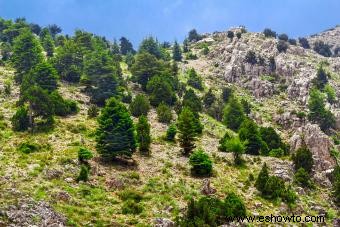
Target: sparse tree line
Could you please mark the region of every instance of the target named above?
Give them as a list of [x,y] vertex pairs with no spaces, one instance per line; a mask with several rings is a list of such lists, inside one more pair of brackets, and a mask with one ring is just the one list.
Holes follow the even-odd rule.
[[[272,127],[261,127],[249,117],[253,106],[245,99],[238,99],[232,87],[226,87],[219,91],[211,89],[204,93],[205,86],[201,77],[193,68],[185,71],[186,83],[180,81],[178,63],[183,60],[182,53],[190,53],[190,42],[195,42],[203,38],[194,30],[190,31],[182,46],[175,41],[173,45],[166,43],[160,43],[152,37],[145,38],[140,45],[138,50],[134,50],[132,43],[124,36],[117,42],[111,42],[102,37],[80,30],[75,31],[74,36],[60,35],[61,30],[56,24],[43,28],[35,24],[28,24],[23,18],[14,22],[0,19],[0,39],[6,48],[2,48],[2,61],[13,65],[16,71],[15,80],[20,87],[20,98],[17,104],[17,110],[12,119],[13,131],[37,130],[43,128],[52,128],[55,116],[63,117],[78,112],[78,103],[72,100],[64,99],[57,89],[61,81],[82,86],[85,93],[89,95],[91,104],[88,110],[88,117],[97,119],[98,126],[96,130],[96,149],[103,159],[110,160],[117,158],[130,158],[138,150],[142,154],[147,156],[151,155],[152,138],[150,133],[151,127],[147,117],[151,108],[156,108],[158,121],[168,125],[164,139],[170,143],[179,143],[183,155],[187,157],[193,176],[213,176],[213,159],[203,150],[195,147],[203,132],[204,127],[200,119],[203,112],[224,123],[228,129],[219,143],[219,152],[233,152],[235,166],[245,165],[243,154],[281,157],[289,154],[289,147]],[[229,193],[223,201],[214,197],[204,197],[189,202],[187,212],[176,220],[183,226],[212,226],[223,224],[227,216],[245,216],[246,209],[242,199],[234,193]],[[290,185],[286,186],[280,178],[270,175],[268,168],[264,165],[254,184],[262,196],[268,199],[281,199],[290,205],[294,204],[296,196]],[[294,180],[296,184],[306,187],[313,188],[310,176],[313,163],[310,151],[305,147],[297,151],[293,159],[296,171]],[[312,91],[309,104],[310,112],[310,119],[319,123],[323,130],[328,130],[334,123],[330,113],[325,107],[317,92]],[[77,181],[88,181],[90,168],[89,161],[94,154],[86,148],[80,148],[78,155],[81,166]],[[327,74],[321,67],[314,82],[316,88],[322,91],[327,91]],[[143,93],[133,96],[127,85],[128,82],[137,83]],[[246,56],[247,63],[255,64],[262,62],[253,52]],[[133,76],[127,78],[123,76],[121,65],[124,61]],[[288,39],[287,35],[279,35],[280,41],[296,45],[296,41]],[[339,175],[337,170],[334,182],[335,191],[339,192]],[[265,37],[276,37],[276,32],[265,30]],[[328,100],[333,100],[332,92],[327,92]],[[234,38],[234,34],[228,33],[228,38]],[[134,123],[132,116],[137,117],[138,121]],[[127,214],[131,207],[126,203]],[[176,122],[173,114],[177,113]],[[237,39],[242,36],[236,33]]]

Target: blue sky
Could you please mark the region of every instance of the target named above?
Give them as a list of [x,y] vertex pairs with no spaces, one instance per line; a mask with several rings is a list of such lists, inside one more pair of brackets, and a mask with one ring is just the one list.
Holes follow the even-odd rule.
[[182,40],[191,28],[195,28],[200,32],[209,32],[226,30],[231,26],[245,25],[249,31],[262,31],[266,26],[280,33],[284,32],[293,37],[310,35],[334,26],[340,23],[340,0],[0,0],[0,17],[11,19],[24,16],[28,21],[44,25],[55,23],[63,28],[63,33],[73,34],[74,29],[79,28],[104,36],[111,40],[125,35],[136,45],[145,37],[149,35],[157,36],[160,41]]

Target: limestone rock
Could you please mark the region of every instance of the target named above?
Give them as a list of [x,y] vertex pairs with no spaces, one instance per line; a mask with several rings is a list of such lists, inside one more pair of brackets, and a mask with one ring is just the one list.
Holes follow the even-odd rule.
[[211,187],[210,182],[210,180],[208,179],[204,179],[203,182],[203,186],[201,190],[201,193],[205,195],[210,195],[216,193],[216,189]]
[[154,221],[155,227],[174,227],[175,225],[176,224],[172,221],[168,219],[164,218],[155,218]]

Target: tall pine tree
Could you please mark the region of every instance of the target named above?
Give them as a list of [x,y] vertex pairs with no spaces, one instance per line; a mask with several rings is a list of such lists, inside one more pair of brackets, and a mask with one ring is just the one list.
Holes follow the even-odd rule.
[[143,115],[139,117],[139,119],[138,123],[136,127],[137,133],[137,138],[139,145],[139,150],[141,153],[149,155],[150,151],[151,136],[150,135],[150,124],[149,124],[146,116]]
[[178,43],[177,42],[176,40],[174,43],[172,53],[173,51],[173,60],[176,61],[181,61],[182,59],[182,52],[180,47]]
[[178,139],[179,137],[180,144],[183,149],[183,154],[188,156],[195,147],[194,141],[195,142],[196,141],[198,134],[197,130],[197,126],[194,113],[188,108],[184,107],[179,116],[177,124],[178,124],[178,130],[179,134]]

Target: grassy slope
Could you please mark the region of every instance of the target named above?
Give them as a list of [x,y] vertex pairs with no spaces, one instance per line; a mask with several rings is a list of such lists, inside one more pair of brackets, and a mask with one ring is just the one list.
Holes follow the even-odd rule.
[[[87,97],[80,93],[77,87],[63,85],[61,91],[64,96],[72,97],[80,102],[81,110],[77,115],[65,118],[58,118],[55,129],[51,132],[32,135],[27,133],[13,133],[9,127],[0,131],[0,209],[15,204],[23,198],[30,197],[35,199],[48,201],[55,209],[66,216],[71,224],[80,226],[108,224],[150,226],[154,217],[167,217],[173,219],[186,205],[186,200],[192,196],[199,196],[202,179],[191,177],[187,158],[181,156],[178,145],[164,142],[162,138],[167,126],[157,122],[154,109],[148,116],[151,122],[153,140],[151,157],[145,157],[135,154],[134,158],[138,164],[137,166],[101,163],[97,157],[91,161],[92,171],[89,183],[78,183],[74,181],[80,171],[77,159],[77,149],[84,140],[85,146],[95,151],[94,145],[94,132],[96,125],[95,120],[86,118]],[[197,145],[209,152],[214,161],[214,175],[211,179],[212,186],[217,189],[217,195],[223,198],[229,191],[235,191],[243,197],[246,203],[249,213],[270,214],[289,214],[287,207],[279,201],[273,202],[262,199],[253,186],[253,182],[248,181],[249,174],[256,176],[264,160],[270,165],[278,161],[274,158],[264,157],[258,158],[246,156],[247,163],[246,167],[236,168],[232,165],[232,156],[227,154],[217,152],[218,141],[226,129],[222,124],[203,114],[202,119],[205,126],[204,133]],[[301,196],[296,209],[304,210],[304,214],[317,214],[309,208],[312,203],[320,205],[329,211],[330,216],[335,215],[335,211],[330,207],[328,195],[329,191],[325,189],[318,189],[314,192]],[[128,215],[122,214],[122,202],[118,194],[127,189],[134,189],[144,194],[142,202],[144,209],[140,215]],[[15,110],[15,104],[18,88],[14,87],[14,95],[4,98],[0,105],[0,112],[6,116],[4,122],[10,126],[9,120]],[[19,152],[16,148],[20,143],[27,140],[31,140],[45,146],[41,151],[27,155]],[[46,179],[46,170],[62,170],[62,176],[56,179]],[[11,79],[13,73],[1,67],[0,84],[6,79]],[[67,192],[72,198],[68,201],[62,201],[55,196],[62,191]],[[254,206],[261,201],[262,206]],[[68,178],[73,179],[70,183]]]

